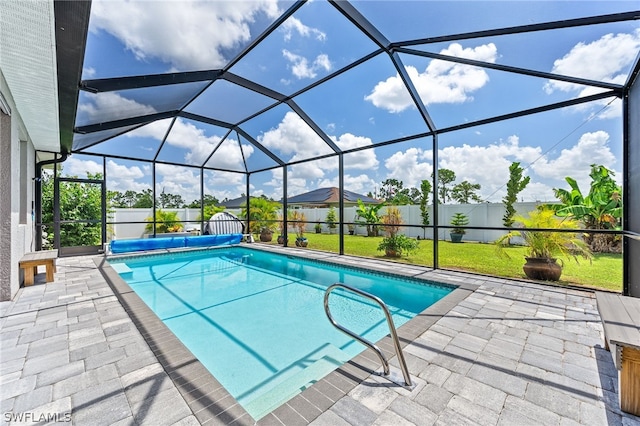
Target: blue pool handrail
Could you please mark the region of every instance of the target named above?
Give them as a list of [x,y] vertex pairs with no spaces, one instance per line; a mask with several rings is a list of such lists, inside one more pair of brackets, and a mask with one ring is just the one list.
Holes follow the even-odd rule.
[[382,362],[384,375],[389,377],[390,373],[389,363],[382,351],[373,343],[363,337],[344,327],[337,322],[331,314],[329,306],[329,295],[334,289],[339,288],[350,291],[375,302],[381,307],[385,315],[390,332],[394,345],[395,350],[404,378],[405,386],[409,387],[413,386],[399,341],[393,319],[383,300],[376,296],[354,287],[339,282],[333,284],[327,288],[324,298],[324,306],[325,312],[329,320],[336,328],[370,348],[376,353]]

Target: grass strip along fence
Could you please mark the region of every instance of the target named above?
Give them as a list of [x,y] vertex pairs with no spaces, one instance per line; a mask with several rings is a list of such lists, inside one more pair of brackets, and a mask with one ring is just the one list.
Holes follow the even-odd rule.
[[[506,248],[510,258],[506,259],[497,255],[495,245],[475,242],[453,243],[446,241],[439,241],[439,268],[457,270],[508,278],[526,279],[522,268],[526,251],[526,247],[514,246]],[[595,253],[592,261],[582,260],[577,264],[574,260],[562,259],[563,271],[561,278],[556,284],[586,287],[592,289],[603,289],[622,292],[623,275],[621,254],[609,254]],[[418,250],[407,256],[391,259],[385,258],[384,253],[376,249],[383,237],[372,237],[344,235],[344,254],[388,260],[431,267],[433,266],[433,240],[421,240]],[[308,249],[312,249],[337,253],[339,249],[339,238],[337,234],[310,234],[305,234],[309,241]]]

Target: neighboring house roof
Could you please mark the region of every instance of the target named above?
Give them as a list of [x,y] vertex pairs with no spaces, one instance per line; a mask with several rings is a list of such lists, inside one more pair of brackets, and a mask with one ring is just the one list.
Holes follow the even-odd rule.
[[246,208],[247,198],[246,196],[241,196],[241,197],[230,200],[224,201],[219,203],[219,207],[220,206],[230,209],[235,209]]
[[[335,205],[339,204],[339,189],[336,187],[330,187],[328,188],[321,188],[305,193],[294,196],[287,199],[288,205],[313,205],[317,206],[322,205]],[[367,196],[350,191],[344,189],[344,203],[348,205],[356,205],[359,198],[366,204],[379,204],[381,201]]]

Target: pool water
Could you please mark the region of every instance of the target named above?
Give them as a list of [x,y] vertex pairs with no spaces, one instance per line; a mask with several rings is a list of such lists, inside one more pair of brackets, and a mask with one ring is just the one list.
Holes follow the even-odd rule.
[[[365,347],[334,328],[325,315],[323,304],[324,294],[328,286],[336,282],[342,282],[378,296],[387,304],[396,326],[400,326],[452,291],[453,287],[425,283],[381,274],[366,273],[362,270],[238,247],[224,249],[206,250],[109,260],[112,266],[139,296],[255,419],[260,418],[362,351]],[[389,333],[382,310],[376,304],[339,288],[331,293],[330,304],[332,314],[338,322],[374,342]]]

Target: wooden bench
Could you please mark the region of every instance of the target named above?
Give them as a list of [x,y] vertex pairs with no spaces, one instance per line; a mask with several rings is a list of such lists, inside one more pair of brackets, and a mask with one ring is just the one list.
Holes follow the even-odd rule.
[[618,371],[620,408],[625,412],[640,416],[640,298],[630,297],[612,293],[596,292],[597,307],[602,320],[605,337],[605,347],[611,351],[614,363]]
[[38,266],[42,265],[46,266],[46,282],[52,282],[54,279],[54,274],[56,271],[55,261],[58,256],[58,250],[49,250],[27,253],[19,260],[19,267],[24,270],[24,286],[30,286],[34,284],[34,279]]

